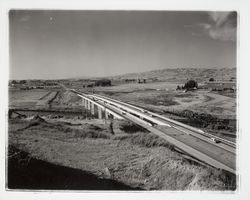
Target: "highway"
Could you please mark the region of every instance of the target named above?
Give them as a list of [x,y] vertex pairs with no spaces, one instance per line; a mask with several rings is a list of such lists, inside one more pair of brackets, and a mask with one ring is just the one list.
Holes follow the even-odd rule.
[[232,173],[236,173],[236,147],[235,143],[213,135],[196,128],[187,125],[176,121],[139,107],[107,97],[96,94],[83,93],[72,89],[67,89],[81,97],[90,101],[96,105],[109,110],[109,112],[115,116],[119,116],[143,127],[150,131],[151,133],[155,134],[164,139],[168,142],[172,144],[178,149],[192,157],[214,167],[226,170]]

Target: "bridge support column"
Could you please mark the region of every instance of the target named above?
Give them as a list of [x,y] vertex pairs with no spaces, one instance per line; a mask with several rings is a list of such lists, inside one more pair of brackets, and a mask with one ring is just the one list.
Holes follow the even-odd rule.
[[83,99],[83,105],[86,110],[87,108],[87,100],[85,99]]
[[91,108],[91,102],[87,100],[87,109],[90,110]]
[[85,98],[84,103],[85,109],[87,109],[87,100]]
[[98,108],[98,118],[101,119],[102,119],[102,110],[99,106]]
[[109,118],[109,114],[108,111],[105,111],[105,119],[108,119]]
[[95,111],[94,107],[96,106],[92,103],[91,104],[91,114],[94,115],[95,114],[94,110]]

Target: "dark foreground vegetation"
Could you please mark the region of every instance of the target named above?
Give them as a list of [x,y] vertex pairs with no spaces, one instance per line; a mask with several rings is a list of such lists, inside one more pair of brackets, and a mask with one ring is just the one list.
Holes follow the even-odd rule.
[[118,182],[114,180],[99,178],[97,176],[81,170],[54,164],[34,158],[30,157],[29,154],[14,147],[10,145],[9,149],[8,162],[8,183],[7,185],[9,189],[20,189],[59,190],[120,190],[140,190],[140,188],[133,188],[126,185]]

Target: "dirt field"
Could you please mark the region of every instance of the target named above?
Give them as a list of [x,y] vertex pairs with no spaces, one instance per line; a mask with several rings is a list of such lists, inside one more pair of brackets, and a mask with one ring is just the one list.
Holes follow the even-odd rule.
[[[56,92],[32,90],[26,91],[24,96],[21,92],[10,93],[11,104],[14,108],[20,102],[25,102],[24,109],[29,105],[40,105],[21,110],[13,110],[9,120],[9,133],[8,178],[9,188],[62,189],[93,189],[130,190],[134,189],[151,190],[236,190],[236,179],[235,175],[206,166],[200,164],[176,151],[173,146],[143,129],[132,124],[118,120],[106,121],[93,118],[88,111],[84,110],[81,104],[81,99],[68,91],[60,91]],[[157,92],[149,90],[142,98],[149,98],[147,104],[155,104],[154,99],[160,97],[175,101],[163,95],[165,91],[156,90]],[[178,94],[180,98],[194,98],[198,95],[188,94]],[[124,95],[131,99],[130,93],[126,93],[122,93],[114,96]],[[153,99],[148,97],[154,95]]]
[[53,99],[54,98],[55,98],[57,94],[57,91],[51,91],[44,89],[23,90],[18,89],[13,89],[9,90],[9,107],[14,108],[27,108],[34,107],[32,108],[39,107],[49,106],[51,100],[52,103]]
[[[124,84],[116,86],[108,87],[99,87],[87,90],[90,92],[98,93],[112,97],[123,101],[132,103],[137,104],[146,105],[156,109],[160,107],[161,110],[179,110],[190,109],[199,112],[208,114],[212,114],[221,117],[235,117],[236,113],[236,99],[233,97],[223,95],[205,90],[190,91],[186,93],[183,91],[176,91],[177,83],[159,82],[160,83],[138,84]],[[84,91],[83,89],[80,90]]]

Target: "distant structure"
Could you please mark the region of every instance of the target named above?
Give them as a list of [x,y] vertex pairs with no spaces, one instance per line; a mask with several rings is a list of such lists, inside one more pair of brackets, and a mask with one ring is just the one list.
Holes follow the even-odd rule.
[[126,84],[127,83],[129,83],[134,82],[132,83],[136,82],[136,79],[125,79]]
[[111,80],[107,79],[99,79],[101,80],[96,80],[95,82],[95,86],[111,86]]
[[83,87],[86,87],[84,88],[89,87],[87,88],[92,87],[96,87],[100,86],[104,87],[107,86],[111,86],[111,80],[107,79],[101,79],[97,80],[90,80],[83,85]]
[[141,83],[145,84],[146,83],[146,79],[139,79],[138,77],[138,83],[141,84]]
[[94,87],[95,82],[94,84],[94,82],[90,82],[90,83],[85,84],[82,86],[86,88],[86,87],[90,88],[88,87]]
[[205,85],[202,86],[202,88],[211,90],[212,91],[220,91],[235,92],[236,90],[236,82],[231,81],[225,82],[214,81],[212,82],[205,82]]
[[18,80],[13,80],[9,82],[9,86],[13,87],[18,88],[21,90],[27,90],[36,89],[53,88],[57,88],[59,87],[56,81],[48,80],[22,80],[16,81]]

